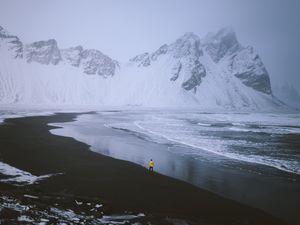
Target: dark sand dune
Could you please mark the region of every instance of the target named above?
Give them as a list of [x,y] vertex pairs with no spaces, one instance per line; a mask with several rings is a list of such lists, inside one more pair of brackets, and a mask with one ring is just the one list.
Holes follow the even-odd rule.
[[[89,146],[70,138],[52,135],[48,130],[52,128],[46,124],[51,123],[69,121],[76,117],[76,114],[57,114],[53,116],[43,116],[12,119],[7,119],[4,124],[0,126],[0,145],[1,161],[36,175],[40,175],[52,173],[63,173],[63,175],[52,177],[34,185],[34,190],[38,193],[50,193],[90,197],[102,199],[111,206],[111,212],[118,212],[131,211],[154,215],[167,216],[195,221],[195,224],[256,224],[263,225],[282,224],[286,223],[259,210],[237,203],[191,185],[156,173],[152,174],[142,167],[129,162],[118,160],[95,153],[89,150]],[[1,193],[7,193],[16,191],[12,186],[0,183]]]

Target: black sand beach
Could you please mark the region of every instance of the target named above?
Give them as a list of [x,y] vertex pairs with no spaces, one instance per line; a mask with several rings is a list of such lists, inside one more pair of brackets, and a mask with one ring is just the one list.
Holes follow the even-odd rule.
[[154,173],[150,173],[144,168],[132,163],[115,159],[98,154],[89,150],[89,146],[70,138],[52,135],[48,130],[52,128],[46,124],[50,123],[71,121],[77,114],[57,114],[53,116],[44,116],[8,119],[0,127],[0,158],[3,162],[36,175],[41,175],[53,173],[63,173],[63,175],[52,177],[32,186],[16,187],[6,184],[0,183],[1,194],[9,195],[19,193],[28,193],[41,196],[46,193],[55,196],[76,196],[89,199],[100,199],[108,205],[107,213],[117,213],[127,211],[160,217],[178,218],[194,222],[194,224],[257,224],[261,225],[288,224],[261,211],[224,198],[181,181]]

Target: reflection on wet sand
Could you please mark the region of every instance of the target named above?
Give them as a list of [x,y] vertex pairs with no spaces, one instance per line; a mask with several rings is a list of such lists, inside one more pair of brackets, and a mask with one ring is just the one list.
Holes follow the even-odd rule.
[[148,163],[151,158],[155,161],[154,171],[179,179],[221,195],[255,207],[260,208],[284,219],[292,221],[299,218],[298,214],[295,210],[300,208],[300,192],[299,194],[300,185],[299,176],[283,172],[271,167],[239,161],[216,155],[205,151],[195,157],[191,155],[183,155],[179,152],[186,152],[188,147],[178,145],[162,144],[149,141],[143,138],[138,137],[129,132],[109,128],[104,125],[104,121],[96,123],[92,123],[76,121],[68,124],[61,124],[65,128],[52,130],[52,133],[64,136],[70,136],[80,141],[91,145],[91,150],[112,157],[119,159],[133,162],[142,166],[148,169]]

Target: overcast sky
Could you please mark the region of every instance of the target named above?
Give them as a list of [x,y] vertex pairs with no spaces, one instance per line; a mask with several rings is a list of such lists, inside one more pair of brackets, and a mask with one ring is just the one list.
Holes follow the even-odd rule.
[[171,43],[186,32],[191,31],[202,37],[210,31],[216,31],[223,27],[231,27],[236,31],[239,41],[244,45],[252,45],[260,55],[270,74],[273,86],[287,81],[300,91],[300,1],[296,0],[106,0],[84,0],[80,1],[72,0],[0,0],[0,25],[7,29],[11,33],[17,35],[26,43],[53,38],[57,40],[60,48],[81,45],[85,48],[95,48],[117,60],[124,61],[140,53],[147,51],[152,52],[165,43]]

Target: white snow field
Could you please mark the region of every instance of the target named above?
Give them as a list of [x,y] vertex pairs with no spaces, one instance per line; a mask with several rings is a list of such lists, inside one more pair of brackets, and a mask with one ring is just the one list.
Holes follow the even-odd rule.
[[40,176],[36,176],[30,173],[19,169],[2,162],[0,162],[0,174],[7,176],[7,178],[0,179],[0,182],[9,183],[17,186],[28,185],[36,183],[44,179],[46,179],[52,176],[61,175],[59,174],[49,174]]
[[53,106],[62,105],[132,106],[155,107],[192,107],[200,109],[247,110],[261,110],[266,111],[287,109],[284,105],[273,96],[267,71],[257,53],[250,47],[243,47],[238,43],[235,33],[229,29],[224,29],[202,40],[196,35],[188,32],[169,45],[163,45],[157,50],[152,53],[144,53],[135,57],[124,63],[117,62],[95,49],[84,50],[81,46],[60,50],[55,40],[41,41],[26,45],[21,42],[18,37],[11,35],[0,26],[0,104],[16,104]]

